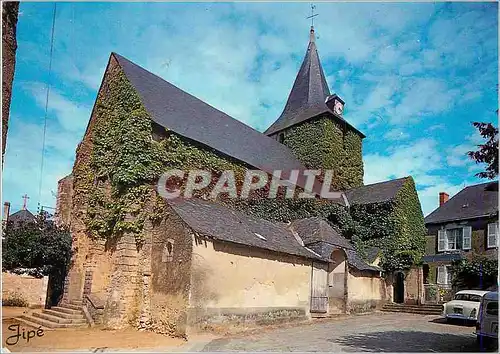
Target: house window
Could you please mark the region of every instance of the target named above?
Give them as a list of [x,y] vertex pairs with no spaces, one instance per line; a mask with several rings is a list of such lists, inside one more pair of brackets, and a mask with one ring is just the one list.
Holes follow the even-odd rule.
[[283,143],[284,141],[284,133],[279,133],[278,135],[278,139],[279,143]]
[[488,224],[487,247],[487,248],[491,248],[498,247],[498,222],[494,223],[492,223]]
[[451,266],[447,265],[443,266],[439,266],[437,269],[437,284],[442,285],[451,285],[452,281],[452,277]]
[[445,251],[462,250],[467,250],[471,249],[471,234],[472,230],[470,226],[465,226],[467,227],[458,228],[442,229],[438,231],[438,251],[440,252]]

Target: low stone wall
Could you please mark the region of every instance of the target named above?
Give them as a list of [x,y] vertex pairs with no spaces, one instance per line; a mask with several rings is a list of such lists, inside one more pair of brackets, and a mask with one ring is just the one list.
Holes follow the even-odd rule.
[[366,271],[364,272],[351,269],[348,275],[348,311],[351,313],[358,313],[372,311],[382,307],[387,300],[385,285],[385,280],[375,273]]
[[104,294],[94,294],[90,293],[92,294],[85,295],[83,300],[83,304],[92,320],[94,324],[99,325],[103,323],[103,317],[105,301],[105,297]]
[[272,308],[258,307],[256,308],[188,308],[188,334],[205,331],[218,332],[224,332],[237,331],[238,329],[249,328],[280,323],[302,321],[308,320],[308,316],[305,308],[290,308],[280,307]]
[[24,306],[34,307],[45,307],[48,281],[48,276],[41,278],[37,278],[25,275],[19,275],[7,272],[2,272],[2,305],[9,305],[18,306],[24,304]]

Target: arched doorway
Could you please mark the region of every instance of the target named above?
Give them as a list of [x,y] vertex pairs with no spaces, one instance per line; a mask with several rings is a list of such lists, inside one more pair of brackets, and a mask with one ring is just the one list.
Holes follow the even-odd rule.
[[399,271],[394,274],[394,285],[393,283],[394,294],[393,298],[395,303],[404,303],[404,273],[401,271]]

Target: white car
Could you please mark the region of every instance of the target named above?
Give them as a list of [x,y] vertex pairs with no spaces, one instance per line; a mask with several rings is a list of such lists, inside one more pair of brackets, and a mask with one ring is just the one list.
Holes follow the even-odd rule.
[[448,302],[443,305],[443,316],[445,316],[447,320],[458,319],[469,321],[476,321],[479,311],[479,309],[482,298],[489,291],[475,290],[463,290],[455,293],[453,300]]

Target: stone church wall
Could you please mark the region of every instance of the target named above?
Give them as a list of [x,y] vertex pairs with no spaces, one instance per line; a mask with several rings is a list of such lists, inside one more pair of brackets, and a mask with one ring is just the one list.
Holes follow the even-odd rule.
[[192,239],[190,231],[184,224],[177,214],[170,210],[166,218],[158,225],[153,228],[152,233],[151,266],[151,274],[149,287],[151,312],[151,327],[155,332],[178,336],[186,336],[187,312],[191,275],[192,247]]
[[298,257],[282,255],[269,251],[195,237],[193,245],[193,259],[191,275],[191,286],[188,319],[191,333],[201,330],[223,331],[240,326],[248,326],[284,321],[304,319],[309,316],[309,308],[311,273],[311,261]]

